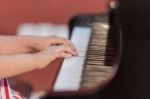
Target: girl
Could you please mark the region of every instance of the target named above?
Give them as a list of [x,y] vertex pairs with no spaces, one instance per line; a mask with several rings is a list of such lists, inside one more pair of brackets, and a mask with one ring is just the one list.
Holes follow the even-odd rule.
[[10,89],[9,84],[6,78],[25,73],[33,70],[45,68],[46,66],[57,58],[61,58],[66,57],[76,56],[77,54],[75,46],[68,40],[63,38],[55,37],[43,37],[23,36],[0,36],[0,99],[25,99],[22,96]]

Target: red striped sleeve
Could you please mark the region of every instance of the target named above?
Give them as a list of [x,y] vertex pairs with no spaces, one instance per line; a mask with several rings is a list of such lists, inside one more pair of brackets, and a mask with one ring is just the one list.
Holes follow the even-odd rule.
[[2,79],[4,80],[0,80],[0,96],[1,94],[0,99],[25,99],[21,94],[11,89],[7,80],[8,79]]
[[4,86],[6,99],[10,99],[10,93],[8,88],[8,84],[6,79],[4,79]]

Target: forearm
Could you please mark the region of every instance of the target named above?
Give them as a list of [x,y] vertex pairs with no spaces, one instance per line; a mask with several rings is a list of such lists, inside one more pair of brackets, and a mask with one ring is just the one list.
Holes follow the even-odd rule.
[[4,55],[0,56],[0,78],[10,77],[13,76],[25,73],[33,70],[38,69],[39,65],[41,65],[39,61],[39,58],[41,58],[35,55],[29,54],[20,54],[18,55],[6,55],[8,56]]
[[21,53],[32,52],[32,50],[33,50],[31,46],[32,44],[32,37],[28,36],[2,36],[1,34],[0,39],[0,55],[9,54],[16,54]]

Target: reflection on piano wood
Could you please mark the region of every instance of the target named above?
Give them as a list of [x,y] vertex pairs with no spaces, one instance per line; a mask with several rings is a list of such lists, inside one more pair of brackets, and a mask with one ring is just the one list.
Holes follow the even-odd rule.
[[117,67],[118,58],[118,54],[119,52],[118,47],[114,46],[115,45],[108,31],[109,30],[109,26],[108,17],[104,15],[105,16],[94,16],[93,21],[88,23],[88,25],[83,25],[81,21],[78,25],[74,27],[72,32],[71,41],[74,43],[78,50],[79,54],[79,56],[70,58],[65,58],[62,66],[59,73],[58,74],[56,80],[54,84],[54,92],[74,91],[91,89],[95,89],[103,87],[113,78],[117,70],[118,66]]

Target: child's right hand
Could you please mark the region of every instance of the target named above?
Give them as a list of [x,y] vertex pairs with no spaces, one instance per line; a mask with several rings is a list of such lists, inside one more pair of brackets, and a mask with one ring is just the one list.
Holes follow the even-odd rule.
[[65,45],[62,45],[58,46],[53,46],[46,49],[38,53],[37,54],[40,60],[39,61],[38,60],[39,64],[38,68],[41,69],[45,67],[53,61],[58,58],[62,58],[67,57],[76,56],[77,54],[76,49],[75,51],[72,47]]

